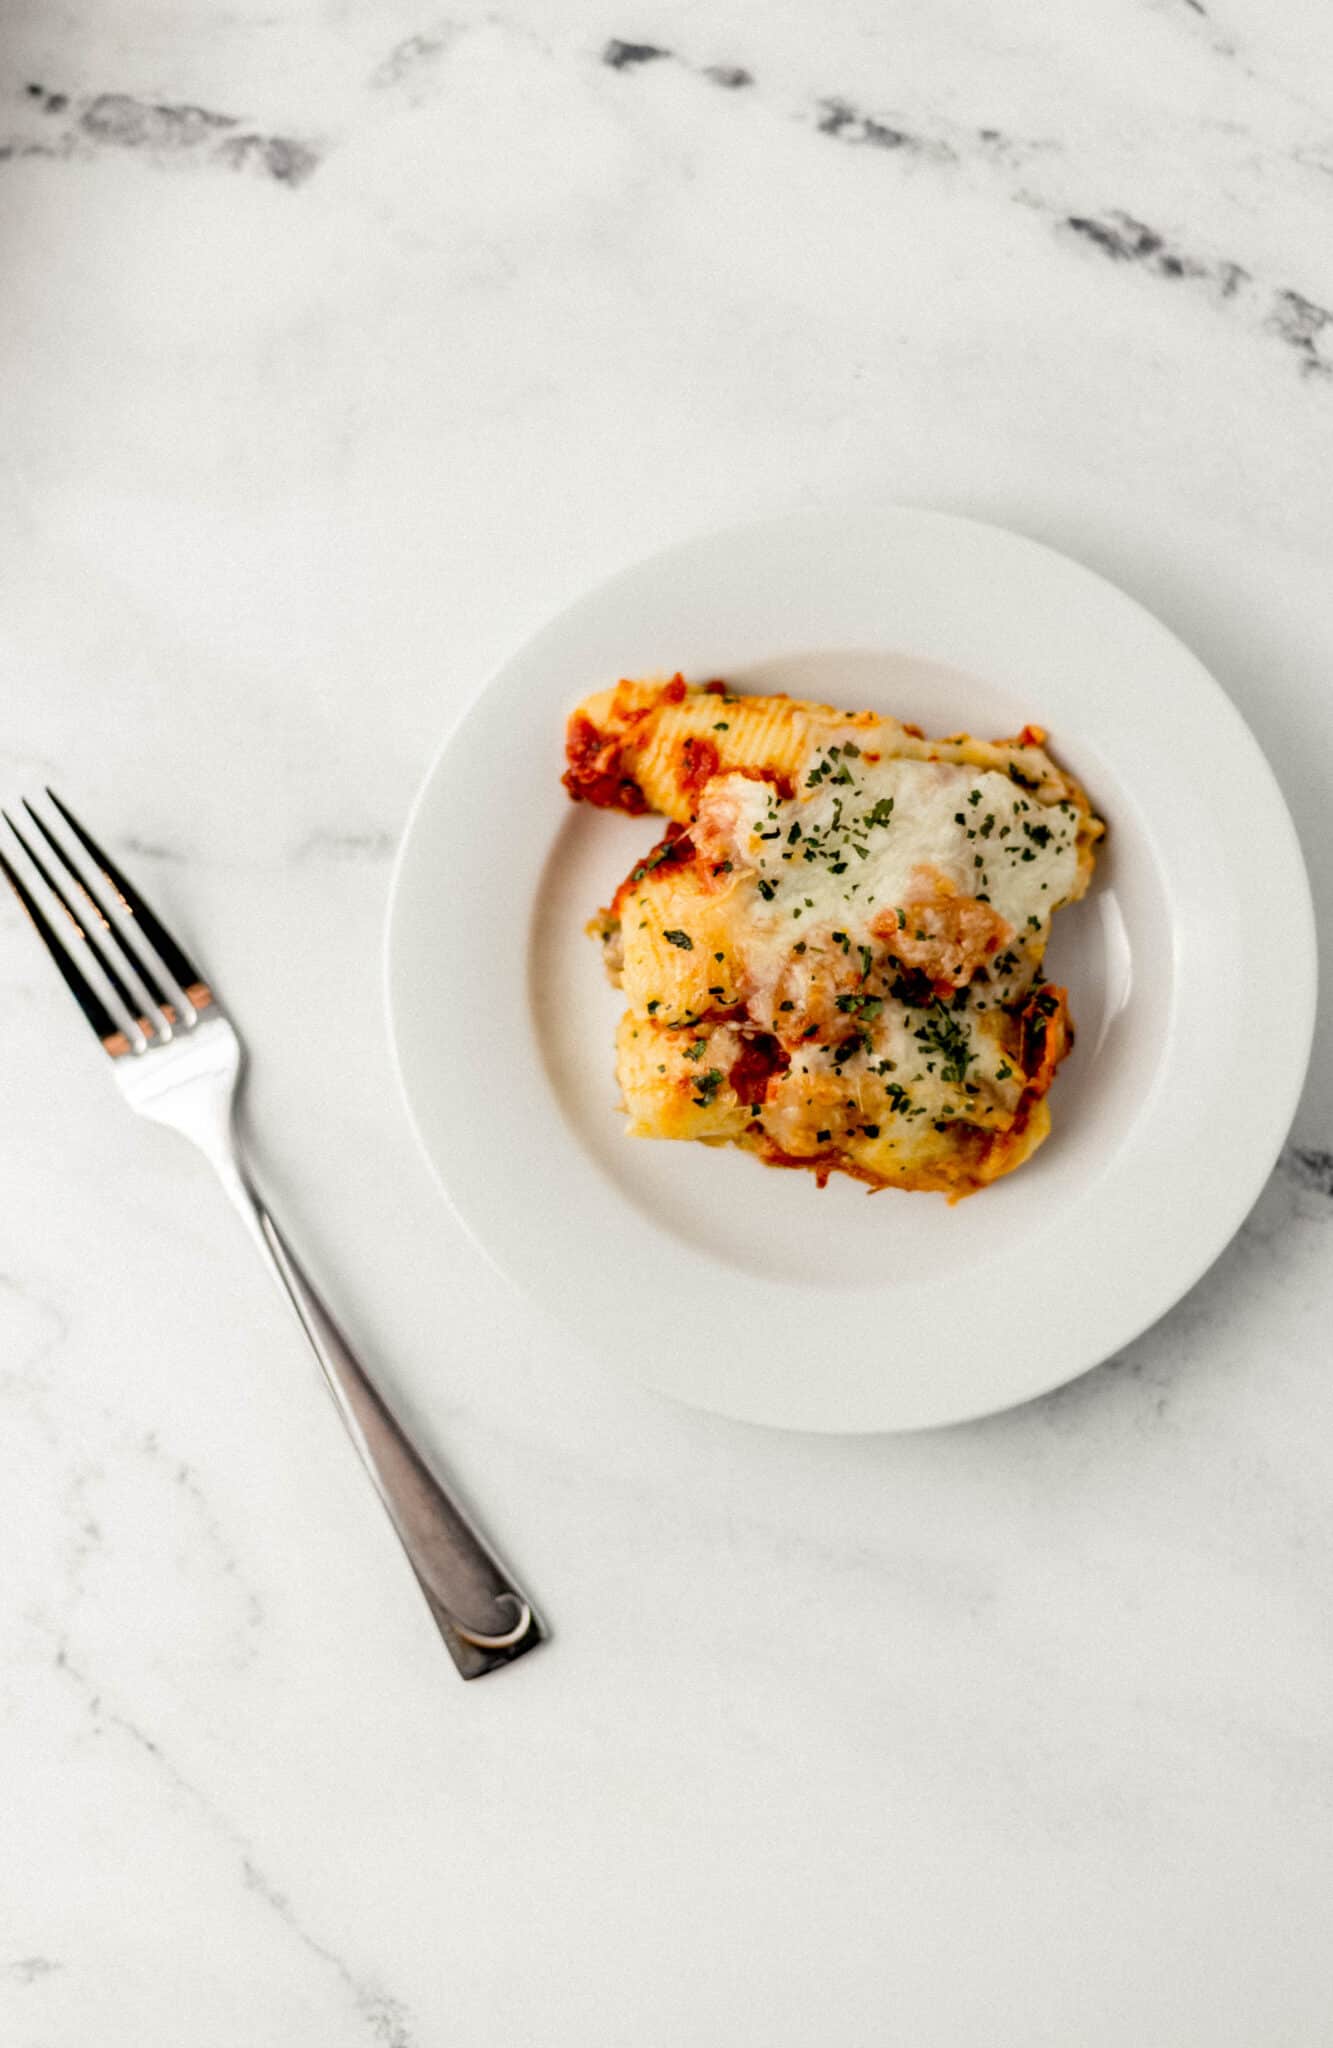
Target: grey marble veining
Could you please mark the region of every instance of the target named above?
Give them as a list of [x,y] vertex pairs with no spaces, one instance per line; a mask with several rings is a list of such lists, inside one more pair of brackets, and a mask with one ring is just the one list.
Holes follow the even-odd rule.
[[[0,51],[1,445],[0,777],[6,802],[46,779],[78,799],[213,968],[254,1049],[248,1106],[262,1170],[332,1298],[435,1454],[456,1467],[557,1624],[551,1647],[485,1688],[455,1684],[306,1361],[195,1158],[124,1117],[26,931],[0,911],[0,1757],[0,2038],[18,2048],[538,2044],[992,2048],[1319,2048],[1328,2039],[1333,1535],[1333,1049],[1328,1002],[1292,1139],[1235,1243],[1171,1316],[1101,1370],[1024,1411],[919,1440],[803,1441],[707,1421],[610,1379],[491,1275],[431,1190],[399,1114],[380,1019],[378,947],[392,848],[424,762],[500,654],[619,563],[708,525],[863,490],[978,513],[1045,538],[1122,583],[1198,649],[1255,729],[1293,805],[1330,935],[1329,457],[1333,456],[1333,17],[1245,0],[1101,0],[1078,10],[770,6],[310,4],[17,3]],[[339,1048],[312,1041],[311,1007],[337,1003]]]

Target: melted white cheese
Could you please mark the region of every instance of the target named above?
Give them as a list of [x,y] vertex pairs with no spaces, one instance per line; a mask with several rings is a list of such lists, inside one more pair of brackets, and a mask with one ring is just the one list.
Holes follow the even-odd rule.
[[[781,1034],[786,1012],[798,1029],[791,1072],[779,1089],[788,1139],[815,1142],[815,1127],[852,1113],[843,1096],[861,1101],[873,1076],[875,1100],[889,1094],[895,1123],[943,1114],[983,1121],[1014,1108],[1024,1079],[1001,1042],[1001,1007],[1021,1000],[1039,964],[1053,913],[1078,886],[1077,815],[1069,804],[1045,805],[1005,774],[954,764],[896,757],[876,762],[833,748],[807,762],[797,795],[783,799],[771,784],[741,775],[716,777],[707,787],[699,819],[707,859],[730,859],[744,901],[742,953],[751,1015]],[[938,897],[941,876],[962,896],[985,900],[1013,929],[1013,939],[957,998],[921,1004],[895,989],[872,924],[905,906]],[[805,1018],[818,1020],[818,1042],[805,1043]],[[873,996],[868,1010],[856,1006],[861,989]],[[872,954],[882,966],[866,979]]]
[[[854,936],[866,934],[874,917],[922,894],[917,869],[937,869],[964,895],[981,897],[1021,935],[1047,932],[1051,914],[1071,893],[1077,877],[1076,815],[1070,805],[1044,805],[1006,776],[951,763],[895,758],[874,764],[838,752],[827,775],[789,800],[780,798],[770,784],[741,776],[718,777],[710,786],[704,804],[727,823],[728,856],[754,871],[757,895],[748,915],[786,949],[811,928],[837,926]],[[815,772],[829,756],[816,757]]]

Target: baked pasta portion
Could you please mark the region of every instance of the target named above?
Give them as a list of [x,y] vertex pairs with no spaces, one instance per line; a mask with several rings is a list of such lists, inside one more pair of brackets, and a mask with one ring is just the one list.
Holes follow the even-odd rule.
[[878,1186],[967,1195],[1020,1165],[1049,1133],[1047,1090],[1073,1036],[1065,991],[1043,980],[1042,961],[1055,911],[1086,892],[1102,827],[1081,787],[1053,761],[1036,726],[1009,740],[927,739],[916,725],[775,696],[739,695],[720,682],[691,686],[679,675],[667,682],[626,682],[586,700],[569,719],[565,784],[574,800],[667,819],[666,828],[590,925],[628,1005],[618,1032],[617,1071],[632,1135],[736,1143],[772,1165],[810,1167],[822,1185],[836,1169]]

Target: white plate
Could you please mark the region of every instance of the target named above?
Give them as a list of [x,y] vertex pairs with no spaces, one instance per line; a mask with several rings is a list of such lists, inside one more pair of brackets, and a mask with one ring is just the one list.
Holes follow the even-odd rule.
[[[1101,1361],[1160,1317],[1222,1250],[1261,1189],[1293,1115],[1314,1026],[1315,952],[1309,888],[1287,809],[1253,738],[1199,661],[1138,605],[1081,566],[1003,530],[921,510],[857,508],[802,514],[689,542],[613,578],[544,629],[499,671],[453,731],[421,788],[397,862],[386,941],[389,1014],[402,1084],[422,1144],[457,1211],[498,1266],[627,1373],[687,1402],[771,1425],[826,1431],[894,1431],[972,1418],[1036,1396]],[[617,1108],[612,1036],[621,1005],[582,926],[656,834],[656,823],[570,805],[560,785],[565,715],[582,696],[618,678],[677,669],[992,737],[1038,722],[1110,824],[1091,896],[1057,917],[1048,968],[1069,987],[1078,1045],[1054,1085],[1052,1138],[1025,1168],[954,1208],[939,1198],[773,1171],[741,1152],[627,1138]]]

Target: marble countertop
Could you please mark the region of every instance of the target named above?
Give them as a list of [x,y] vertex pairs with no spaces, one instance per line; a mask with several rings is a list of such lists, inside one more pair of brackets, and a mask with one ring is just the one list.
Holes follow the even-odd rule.
[[392,849],[427,754],[491,665],[551,611],[624,562],[705,526],[867,489],[1015,525],[1109,573],[1196,647],[1248,718],[1284,783],[1330,932],[1333,586],[1333,14],[1248,0],[1089,0],[1077,7],[517,0],[436,11],[424,0],[13,2],[1,51],[0,796],[55,779],[204,949],[254,1051],[248,1114],[261,1174],[361,1346],[433,1452],[459,1474],[556,1624],[549,1648],[479,1686],[456,1682],[316,1377],[200,1159],[124,1115],[20,920],[0,914],[0,1767],[0,2039],[13,2048],[432,2048],[436,2046],[874,2048],[1319,2048],[1330,2039],[1333,1860],[1333,1049],[1327,1005],[1293,1140],[1237,1242],[1168,1320],[1092,1376],[1007,1418],[912,1440],[804,1440],[707,1420],[616,1382],[494,1277],[428,1184],[394,1094],[380,1013],[378,947]]

